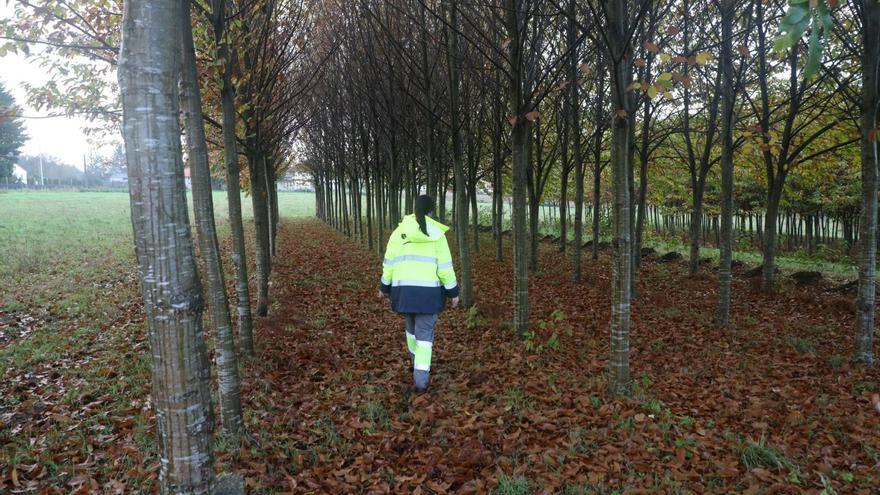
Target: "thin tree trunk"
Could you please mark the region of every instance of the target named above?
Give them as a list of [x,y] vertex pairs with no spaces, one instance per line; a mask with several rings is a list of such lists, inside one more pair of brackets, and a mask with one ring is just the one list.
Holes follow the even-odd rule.
[[150,1],[130,0],[125,3],[118,75],[123,107],[123,127],[131,203],[131,217],[141,285],[144,299],[152,361],[152,399],[155,410],[158,441],[160,493],[208,494],[214,491],[212,441],[213,420],[210,393],[210,374],[202,324],[202,289],[196,267],[188,218],[180,140],[178,86],[180,63],[180,29],[181,3],[165,0]]
[[861,237],[859,260],[859,280],[857,306],[856,337],[856,358],[865,365],[872,366],[874,362],[873,347],[875,312],[877,233],[878,201],[878,177],[877,120],[880,103],[878,72],[880,68],[880,5],[874,0],[860,0],[861,6],[863,44],[862,75],[861,121],[862,204]]
[[508,36],[511,40],[508,44],[510,51],[508,59],[510,64],[510,104],[516,118],[513,124],[511,139],[512,167],[513,171],[513,196],[512,219],[513,226],[514,312],[514,331],[522,338],[528,331],[528,272],[526,206],[526,191],[528,179],[528,144],[530,124],[524,117],[523,100],[523,45],[520,34],[520,22],[521,6],[517,0],[505,0],[505,22]]
[[701,180],[694,183],[693,194],[693,199],[690,226],[690,234],[689,271],[692,276],[699,271],[699,254],[701,233],[704,183]]
[[471,206],[472,219],[471,223],[473,231],[473,252],[478,254],[480,249],[479,244],[479,212],[476,185],[476,180],[472,181],[469,181],[468,192],[469,199]]
[[732,50],[733,22],[735,15],[735,0],[722,0],[720,7],[721,11],[722,37],[720,68],[722,72],[721,99],[721,172],[722,190],[721,213],[721,230],[718,304],[715,316],[715,323],[726,328],[730,323],[732,244],[734,162],[733,157],[733,137],[734,109],[736,97],[733,78]]
[[769,292],[773,290],[775,278],[775,258],[777,242],[777,231],[778,209],[781,196],[781,191],[774,187],[769,190],[767,210],[765,217],[763,247],[762,291]]
[[[573,256],[573,280],[579,283],[582,279],[583,227],[584,186],[585,167],[581,147],[581,131],[578,75],[577,54],[576,50],[571,50],[568,69],[570,78],[569,93],[570,130],[573,149],[573,155],[575,174],[575,210]],[[569,47],[576,43],[577,29],[575,17],[576,9],[576,0],[569,0],[568,24],[566,33]],[[597,96],[597,113],[601,113],[601,105],[603,89],[602,83],[600,81]],[[594,125],[599,126],[598,121]],[[596,133],[600,134],[597,128]]]
[[208,301],[212,323],[214,327],[215,357],[218,380],[218,391],[221,419],[224,431],[234,437],[238,435],[243,423],[240,393],[240,381],[237,357],[215,224],[209,163],[202,112],[202,105],[199,87],[189,8],[189,4],[184,4],[180,18],[181,32],[181,84],[192,187],[195,220],[201,257],[204,263],[208,289]]
[[447,31],[448,45],[447,55],[450,98],[451,116],[451,126],[455,183],[456,190],[455,199],[456,234],[459,253],[459,260],[461,268],[460,279],[460,292],[461,302],[464,307],[470,307],[473,303],[473,289],[471,275],[470,248],[468,241],[468,211],[466,178],[462,158],[462,145],[461,141],[458,106],[459,94],[459,68],[457,10],[457,0],[450,0],[448,5],[450,26]]
[[232,257],[236,296],[236,310],[238,317],[238,332],[240,352],[242,356],[252,356],[254,352],[253,329],[244,232],[241,207],[240,170],[236,138],[236,114],[232,73],[234,64],[228,59],[231,55],[225,34],[226,4],[224,0],[218,0],[214,6],[214,32],[217,49],[217,59],[230,61],[224,65],[223,84],[220,90],[223,125],[223,134],[224,156],[226,168],[227,197],[229,221],[232,238]]
[[612,388],[617,395],[628,395],[630,391],[629,341],[631,297],[632,243],[630,217],[631,201],[629,183],[630,168],[628,98],[626,90],[632,80],[631,55],[626,53],[628,45],[628,9],[626,0],[610,0],[606,5],[608,21],[609,53],[609,70],[612,75],[612,99],[613,103],[611,160],[613,200],[613,245],[611,315],[610,329],[611,339],[609,365],[612,377]]
[[[266,185],[264,175],[266,173],[264,160],[256,145],[253,149],[249,149],[249,162],[251,193],[255,230],[255,248],[257,279],[257,304],[256,315],[264,318],[268,312],[268,284],[270,268],[269,231],[268,221],[269,217]],[[345,200],[337,193],[337,198]],[[254,142],[259,142],[257,138]]]

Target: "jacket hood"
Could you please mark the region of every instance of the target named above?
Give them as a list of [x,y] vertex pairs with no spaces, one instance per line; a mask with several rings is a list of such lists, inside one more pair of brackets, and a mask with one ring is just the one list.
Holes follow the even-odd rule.
[[450,228],[427,216],[425,217],[426,223],[427,237],[421,230],[414,214],[410,214],[405,216],[399,225],[402,234],[406,234],[406,240],[413,242],[435,242],[442,238]]

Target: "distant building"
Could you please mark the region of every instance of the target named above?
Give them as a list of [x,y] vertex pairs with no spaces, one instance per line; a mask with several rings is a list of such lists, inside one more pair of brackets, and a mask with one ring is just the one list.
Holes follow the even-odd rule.
[[28,174],[26,170],[21,166],[17,164],[13,166],[12,176],[13,182],[20,182],[23,184],[28,184]]
[[106,180],[108,187],[128,187],[128,178],[127,173],[123,172],[118,172],[109,176]]
[[283,191],[314,192],[314,186],[312,176],[309,174],[299,172],[289,173],[286,176],[279,179],[278,184],[278,190]]

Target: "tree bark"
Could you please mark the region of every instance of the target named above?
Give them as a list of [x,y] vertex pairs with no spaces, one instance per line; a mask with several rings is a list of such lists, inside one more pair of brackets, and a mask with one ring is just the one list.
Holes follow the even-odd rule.
[[[252,144],[253,149],[248,150],[251,193],[255,230],[255,251],[257,278],[257,298],[256,315],[264,318],[268,312],[268,285],[270,269],[269,217],[268,194],[265,179],[265,159],[259,149],[258,138]],[[344,202],[344,195],[340,193],[336,196]],[[347,217],[340,215],[343,220],[347,223]]]
[[450,96],[451,116],[451,127],[453,154],[453,162],[456,192],[455,197],[455,205],[456,235],[459,252],[459,260],[461,268],[460,277],[460,292],[461,302],[464,307],[470,307],[473,303],[473,289],[471,275],[470,248],[468,240],[468,210],[466,177],[462,160],[462,148],[458,107],[459,97],[459,68],[458,51],[457,0],[449,0],[447,8],[449,12],[449,27],[447,34],[448,79]]
[[195,55],[192,32],[189,4],[184,4],[180,17],[181,33],[181,89],[183,94],[185,122],[195,217],[200,253],[204,264],[208,288],[208,300],[211,318],[214,327],[215,359],[217,371],[218,390],[221,420],[225,432],[236,437],[243,426],[238,363],[215,224],[210,173]]
[[152,365],[152,391],[158,437],[160,491],[164,494],[179,493],[206,494],[214,492],[214,479],[211,440],[213,426],[210,393],[210,374],[202,325],[202,291],[194,257],[187,210],[180,139],[178,86],[180,63],[180,30],[181,2],[131,0],[125,3],[118,75],[123,107],[123,127],[131,203],[131,214],[136,254],[147,319]]
[[877,251],[878,185],[878,150],[877,146],[878,110],[880,103],[878,72],[880,68],[880,4],[874,0],[860,0],[861,7],[863,47],[862,60],[861,132],[862,194],[862,215],[860,225],[859,281],[858,288],[856,330],[856,358],[862,363],[870,367],[874,364],[873,343],[875,328],[876,256]]
[[223,125],[222,130],[226,173],[228,212],[232,241],[232,257],[236,296],[236,307],[238,318],[238,331],[240,352],[242,356],[252,356],[254,352],[253,331],[245,240],[241,208],[240,169],[236,138],[236,114],[232,73],[234,65],[230,59],[232,55],[226,42],[225,23],[226,14],[225,1],[217,0],[214,5],[214,30],[218,60],[226,61],[223,73],[223,83],[220,90]]
[[612,171],[613,209],[613,244],[611,322],[610,326],[611,340],[609,365],[612,377],[612,388],[617,395],[628,395],[630,391],[629,343],[631,290],[632,250],[629,177],[631,165],[629,148],[630,128],[627,90],[632,78],[631,55],[628,51],[628,8],[626,0],[607,0],[606,7],[608,22],[609,54],[609,70],[612,75],[612,96],[613,106],[611,163]]
[[762,290],[769,293],[773,290],[775,278],[775,259],[777,240],[778,224],[777,226],[779,204],[781,199],[782,192],[781,179],[772,186],[768,191],[767,200],[767,210],[765,215],[762,260]]
[[[577,5],[577,0],[569,0],[568,13],[568,23],[566,32],[567,42],[571,50],[568,62],[568,75],[570,79],[569,92],[569,111],[571,140],[573,148],[573,165],[575,172],[575,210],[573,256],[573,280],[579,283],[582,279],[583,227],[583,217],[585,166],[582,153],[579,90],[579,75],[577,55],[577,51],[571,48],[575,44],[577,37],[577,26],[575,17]],[[601,102],[602,98],[602,88],[600,82],[597,100]],[[601,103],[596,107],[601,111]],[[562,240],[567,243],[567,238]],[[564,217],[563,222],[568,221]],[[593,125],[599,126],[598,122]]]
[[530,123],[525,119],[523,110],[523,82],[524,72],[522,54],[523,49],[519,26],[522,7],[517,0],[505,0],[505,24],[510,41],[509,45],[510,81],[509,95],[511,107],[515,116],[511,137],[511,145],[513,178],[513,205],[512,209],[514,269],[514,330],[522,338],[529,330],[528,321],[529,310],[528,299],[528,267],[526,209],[526,191],[528,179],[528,143],[530,128]]
[[733,141],[734,108],[736,97],[733,78],[732,49],[733,23],[735,16],[735,0],[722,0],[720,5],[722,34],[720,69],[722,73],[721,98],[721,174],[722,190],[721,213],[721,230],[718,303],[715,316],[715,323],[726,328],[730,323],[732,245],[733,225],[733,182],[734,178]]

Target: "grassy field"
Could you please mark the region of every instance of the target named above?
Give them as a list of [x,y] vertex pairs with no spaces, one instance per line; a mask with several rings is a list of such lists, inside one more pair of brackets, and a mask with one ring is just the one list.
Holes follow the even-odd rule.
[[[82,288],[83,284],[105,284],[132,270],[134,256],[130,220],[128,193],[120,192],[9,192],[0,195],[0,307],[7,311],[47,305],[63,306],[54,310],[75,309],[76,301],[66,304],[63,294],[70,294],[73,287]],[[279,208],[282,216],[308,216],[314,214],[314,196],[307,193],[280,193]],[[221,237],[229,234],[225,193],[215,192],[214,198],[218,227]],[[251,199],[243,197],[244,218],[252,218]],[[27,293],[21,290],[22,285],[32,287]]]

